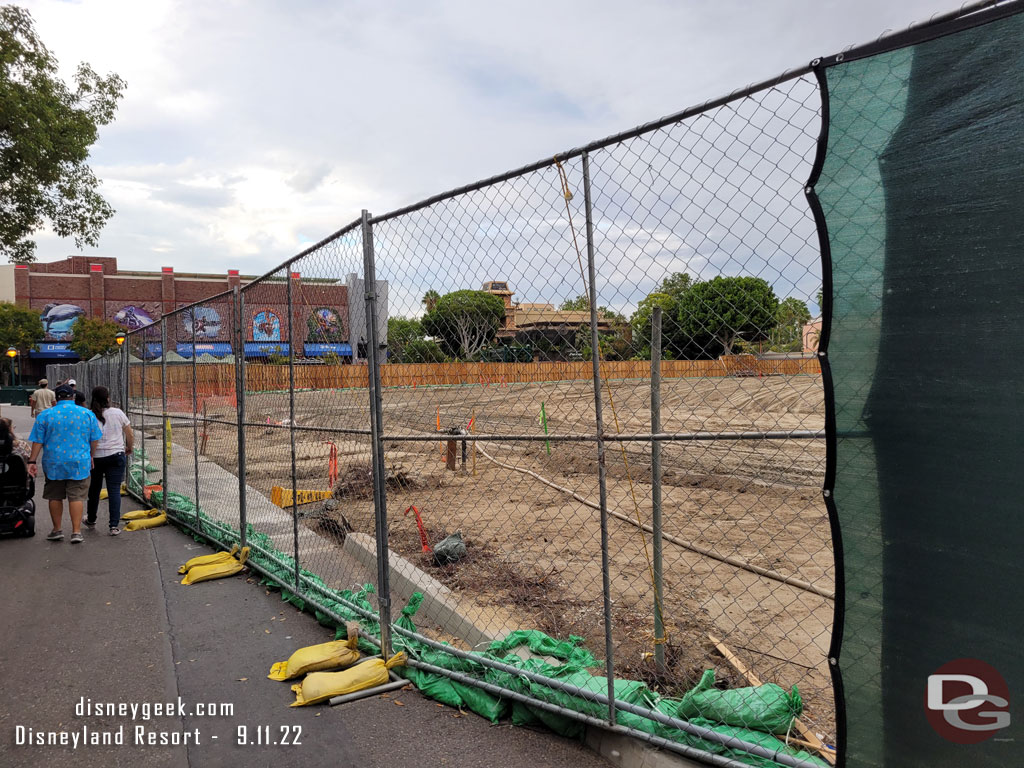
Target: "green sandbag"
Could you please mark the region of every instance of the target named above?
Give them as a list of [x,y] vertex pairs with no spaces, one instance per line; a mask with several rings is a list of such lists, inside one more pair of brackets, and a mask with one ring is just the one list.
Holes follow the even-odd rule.
[[[407,667],[401,673],[427,695],[453,707],[465,707],[495,723],[503,717],[507,710],[507,702],[479,688],[452,680],[436,674]],[[403,635],[396,633],[394,637],[395,650],[404,650],[412,658],[439,667],[480,678],[484,677],[485,668],[476,662],[436,650]],[[417,631],[412,618],[422,603],[423,594],[416,591],[395,621],[396,626],[411,632]],[[494,659],[490,654],[482,654]]]
[[580,646],[586,641],[580,636],[571,635],[567,641],[559,641],[538,630],[518,630],[510,633],[502,640],[492,642],[487,649],[491,654],[504,655],[525,644],[533,653],[557,658],[565,662],[585,667],[597,666],[597,662],[589,650]]
[[586,726],[580,721],[516,701],[511,706],[511,720],[514,726],[530,726],[543,725],[552,731],[564,737],[574,739],[582,739],[586,731]]
[[701,718],[727,725],[753,729],[770,733],[783,734],[788,732],[794,719],[802,713],[802,700],[796,687],[789,693],[777,684],[769,683],[758,686],[723,690],[715,689],[715,671],[709,668],[703,674],[699,683],[682,697],[677,710],[677,716],[682,719]]
[[[596,717],[605,717],[607,713],[607,705],[583,698],[537,683],[530,682],[530,693],[536,698]],[[548,669],[541,673],[588,691],[603,695],[608,693],[607,677],[592,675],[585,670],[574,670],[570,667],[552,667],[548,664]],[[652,691],[642,681],[614,680],[614,695],[617,700],[643,707],[653,707],[659,699],[658,695]]]

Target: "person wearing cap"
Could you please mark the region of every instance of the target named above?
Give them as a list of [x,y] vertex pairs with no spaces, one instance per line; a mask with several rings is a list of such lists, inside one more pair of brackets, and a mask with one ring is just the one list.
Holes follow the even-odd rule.
[[48,502],[53,529],[46,539],[57,542],[63,539],[62,525],[64,500],[67,499],[72,528],[71,543],[80,543],[84,540],[81,529],[85,500],[88,494],[92,465],[92,456],[103,433],[96,416],[91,410],[75,406],[73,388],[63,384],[55,390],[56,405],[39,414],[28,437],[32,445],[28,465],[29,475],[37,476],[37,460],[42,451],[42,462],[45,478],[43,496]]
[[32,393],[29,398],[29,403],[31,407],[31,414],[33,418],[37,417],[39,413],[51,407],[55,404],[55,398],[53,390],[48,388],[48,380],[44,378],[38,381],[39,388]]
[[67,387],[68,386],[73,390],[77,391],[76,388],[76,382],[73,378],[69,378],[66,382]]

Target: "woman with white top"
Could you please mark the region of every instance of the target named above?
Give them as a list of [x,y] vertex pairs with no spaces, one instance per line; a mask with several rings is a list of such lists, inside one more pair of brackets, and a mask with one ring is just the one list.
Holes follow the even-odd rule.
[[120,489],[125,476],[126,455],[132,452],[134,439],[129,420],[123,411],[110,405],[108,388],[98,385],[92,389],[91,409],[96,416],[102,429],[102,437],[96,444],[93,454],[93,465],[88,497],[85,525],[90,528],[95,528],[101,489],[105,480],[108,493],[109,528],[110,536],[120,535],[120,510],[121,502]]

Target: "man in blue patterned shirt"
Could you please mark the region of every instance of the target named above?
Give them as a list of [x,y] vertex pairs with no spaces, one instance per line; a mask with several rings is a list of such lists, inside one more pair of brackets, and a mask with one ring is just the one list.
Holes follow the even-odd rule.
[[84,501],[88,495],[93,451],[103,435],[98,420],[91,410],[74,405],[74,389],[63,384],[55,389],[56,405],[39,414],[28,438],[32,444],[28,470],[34,478],[37,473],[37,459],[41,451],[45,479],[43,497],[48,500],[53,529],[46,539],[53,541],[63,540],[62,524],[64,499],[67,499],[72,528],[71,543],[82,543],[81,527]]

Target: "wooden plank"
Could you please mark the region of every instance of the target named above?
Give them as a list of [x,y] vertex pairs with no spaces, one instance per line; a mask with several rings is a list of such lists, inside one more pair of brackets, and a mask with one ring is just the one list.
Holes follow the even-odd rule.
[[[750,685],[755,687],[763,684],[756,674],[751,670],[720,640],[708,632],[708,638],[725,659],[742,675],[746,678]],[[836,753],[825,745],[818,737],[796,717],[792,723],[806,739],[806,746],[811,747],[825,758],[830,764],[834,765],[836,761]]]

